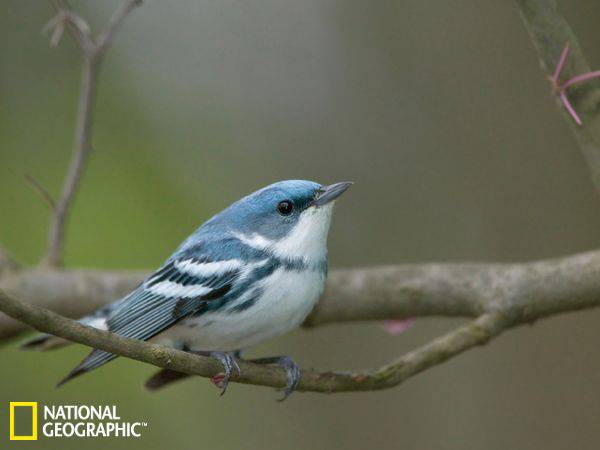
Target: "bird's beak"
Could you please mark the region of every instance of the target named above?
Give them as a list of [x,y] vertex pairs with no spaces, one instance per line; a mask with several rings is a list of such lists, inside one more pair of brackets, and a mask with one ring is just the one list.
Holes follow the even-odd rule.
[[323,186],[316,191],[315,196],[313,201],[313,205],[317,206],[321,206],[326,204],[336,199],[346,191],[354,182],[340,182],[327,186]]

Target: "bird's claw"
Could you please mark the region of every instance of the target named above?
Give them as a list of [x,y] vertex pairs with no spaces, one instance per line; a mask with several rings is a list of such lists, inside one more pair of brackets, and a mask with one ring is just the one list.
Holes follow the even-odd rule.
[[[279,366],[286,371],[287,381],[286,387],[282,389],[284,396],[277,401],[283,401],[289,397],[298,387],[301,379],[301,370],[291,357],[287,356],[279,356],[277,357],[272,357],[246,360],[258,364],[274,364]],[[241,376],[241,370],[235,358],[240,358],[239,352],[219,352],[215,351],[207,352],[200,352],[198,351],[194,353],[215,358],[221,363],[224,369],[224,373],[220,373],[212,377],[211,382],[221,389],[220,396],[224,395],[227,389],[230,377],[234,369]]]
[[218,360],[222,365],[224,369],[224,373],[216,375],[210,379],[215,385],[221,389],[220,396],[224,395],[227,389],[230,377],[234,369],[237,372],[238,376],[241,375],[241,371],[236,359],[237,354],[234,352],[229,353],[227,352],[221,352],[213,351],[211,352],[195,352],[204,356],[209,356]]
[[230,377],[234,368],[239,376],[241,371],[239,366],[232,353],[215,352],[211,352],[211,356],[219,361],[223,366],[225,371],[224,376],[221,382],[221,389],[220,396],[224,395],[227,389]]
[[225,374],[223,373],[219,373],[214,376],[210,378],[210,380],[217,388],[222,389],[223,387],[223,381],[225,377]]
[[301,372],[299,367],[293,360],[293,359],[287,356],[282,356],[284,357],[279,358],[278,365],[279,365],[286,370],[287,380],[287,384],[283,391],[283,397],[277,400],[281,402],[285,400],[297,389],[301,378]]
[[298,387],[301,377],[301,372],[299,367],[290,356],[280,356],[276,357],[263,358],[248,360],[257,364],[275,364],[286,370],[287,379],[287,383],[286,387],[282,389],[284,396],[277,401],[283,401],[289,397]]

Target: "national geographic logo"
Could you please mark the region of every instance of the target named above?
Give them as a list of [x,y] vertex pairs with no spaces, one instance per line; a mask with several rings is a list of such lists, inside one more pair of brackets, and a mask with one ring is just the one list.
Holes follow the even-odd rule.
[[[9,421],[9,437],[11,441],[38,440],[38,406],[37,402],[10,402]],[[16,426],[17,422],[19,428],[18,435],[16,431]],[[29,431],[22,431],[22,427],[28,430]]]
[[40,438],[99,438],[106,437],[139,438],[143,429],[147,427],[147,422],[122,420],[115,405],[42,405],[38,406],[38,402],[10,402],[9,409],[9,440],[14,441],[38,440],[38,429]]

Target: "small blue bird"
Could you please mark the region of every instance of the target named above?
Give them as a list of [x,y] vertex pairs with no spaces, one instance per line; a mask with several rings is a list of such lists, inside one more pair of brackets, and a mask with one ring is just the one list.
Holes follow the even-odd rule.
[[[327,252],[326,243],[334,201],[353,183],[341,182],[326,186],[303,180],[289,180],[272,184],[234,203],[202,225],[186,239],[165,263],[127,296],[81,319],[81,323],[131,338],[155,341],[168,346],[218,359],[224,367],[221,395],[225,392],[232,370],[240,371],[236,359],[241,358],[240,352],[267,339],[283,334],[299,326],[314,307],[323,290],[327,272]],[[94,350],[61,381],[59,385],[115,359],[117,355],[99,350]],[[284,391],[284,398],[294,391],[300,380],[299,368],[289,356],[252,360],[257,363],[281,365],[287,372],[288,384]],[[145,384],[150,389],[156,389],[188,375],[163,368]],[[44,350],[60,346],[67,342],[49,335],[39,335],[25,344],[23,348]]]

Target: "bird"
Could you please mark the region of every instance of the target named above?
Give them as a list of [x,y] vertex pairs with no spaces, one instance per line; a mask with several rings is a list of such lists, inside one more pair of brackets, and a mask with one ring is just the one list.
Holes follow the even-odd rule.
[[[140,340],[148,340],[191,353],[216,358],[222,365],[224,371],[220,378],[221,396],[225,393],[233,371],[240,373],[238,362],[243,351],[264,341],[281,335],[300,326],[315,306],[323,291],[327,273],[327,240],[334,203],[353,183],[343,182],[325,185],[305,180],[284,180],[267,186],[237,201],[204,223],[187,238],[162,265],[129,294],[78,320],[82,324]],[[288,397],[299,385],[301,374],[299,367],[289,355],[248,360],[256,363],[280,365],[286,371],[287,381],[282,400]],[[59,382],[58,386],[101,366],[116,358],[115,354],[95,349]],[[43,333],[22,344],[24,349],[46,350],[61,347],[69,342]],[[162,368],[145,383],[149,390],[158,389],[189,375]]]

